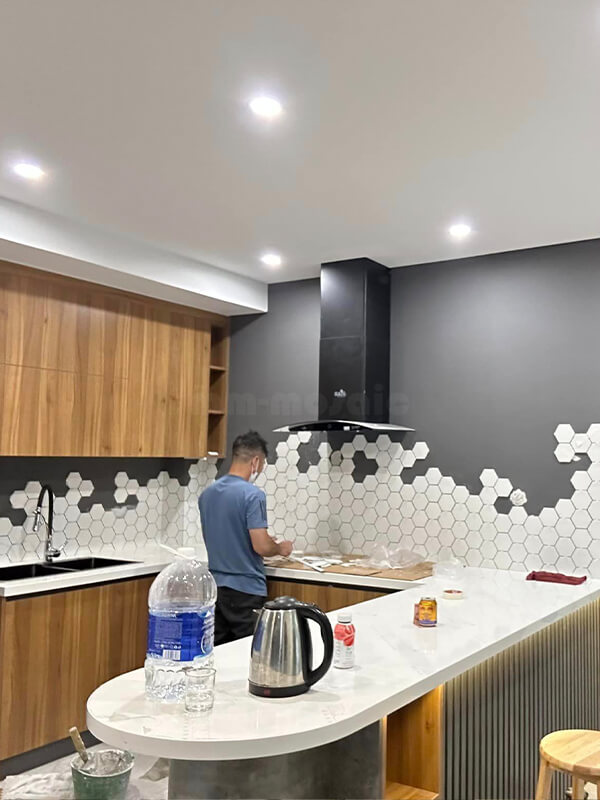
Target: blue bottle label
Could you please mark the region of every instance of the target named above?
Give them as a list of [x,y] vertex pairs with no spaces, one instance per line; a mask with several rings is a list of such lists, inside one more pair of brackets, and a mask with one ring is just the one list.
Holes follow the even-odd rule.
[[198,656],[207,656],[212,653],[214,640],[214,610],[209,608],[199,612],[191,612],[156,614],[151,612],[149,616],[147,654],[181,662],[191,661]]

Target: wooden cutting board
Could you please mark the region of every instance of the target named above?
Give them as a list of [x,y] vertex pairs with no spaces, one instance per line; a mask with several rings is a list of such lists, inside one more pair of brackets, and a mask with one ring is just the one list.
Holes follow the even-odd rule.
[[[364,567],[357,565],[348,565],[340,564],[327,567],[322,571],[325,573],[334,573],[361,576],[371,576],[378,572],[378,568],[368,567]],[[300,562],[292,561],[287,560],[280,563],[270,563],[269,566],[274,566],[280,568],[299,570],[321,574],[321,571],[312,569],[306,565]]]
[[339,565],[334,565],[326,568],[325,573],[333,573],[360,576],[372,576],[377,574],[379,570],[377,568],[360,566],[361,565],[346,565],[343,564]]
[[270,560],[266,562],[266,566],[271,567],[284,569],[288,569],[310,571],[314,571],[302,563],[281,558],[277,560],[273,559],[268,559]]
[[412,567],[399,569],[390,569],[379,571],[374,577],[380,578],[404,580],[407,581],[415,581],[432,576],[433,562],[423,562]]
[[[381,570],[377,568],[350,564],[333,565],[324,569],[325,573],[341,574],[358,577],[363,576],[410,581],[416,581],[432,575],[433,562],[423,562],[412,567]],[[280,568],[310,572],[316,572],[309,567],[300,562],[283,559],[270,559],[268,565]],[[354,560],[361,557],[357,555],[349,555],[345,557],[349,560]]]

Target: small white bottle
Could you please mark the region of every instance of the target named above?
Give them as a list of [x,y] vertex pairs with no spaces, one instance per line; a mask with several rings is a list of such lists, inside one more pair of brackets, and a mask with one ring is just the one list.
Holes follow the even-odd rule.
[[346,669],[354,667],[355,659],[354,649],[355,635],[355,628],[352,622],[352,614],[348,611],[343,611],[337,614],[337,623],[334,630],[334,656],[333,665],[335,668]]

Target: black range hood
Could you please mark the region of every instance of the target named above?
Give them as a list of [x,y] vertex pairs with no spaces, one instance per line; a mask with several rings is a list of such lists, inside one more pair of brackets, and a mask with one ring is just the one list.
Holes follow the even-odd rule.
[[321,326],[319,376],[319,391],[320,407],[318,420],[295,423],[278,428],[275,432],[318,431],[409,431],[414,429],[389,423],[390,321],[390,280],[389,269],[367,257],[321,264]]

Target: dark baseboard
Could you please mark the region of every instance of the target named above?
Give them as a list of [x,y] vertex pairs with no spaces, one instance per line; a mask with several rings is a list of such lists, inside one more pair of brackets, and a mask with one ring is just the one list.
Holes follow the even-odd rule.
[[[0,778],[22,773],[71,754],[75,752],[71,738],[66,738],[4,760],[0,762]],[[87,748],[100,743],[88,730],[82,733],[82,738]]]

